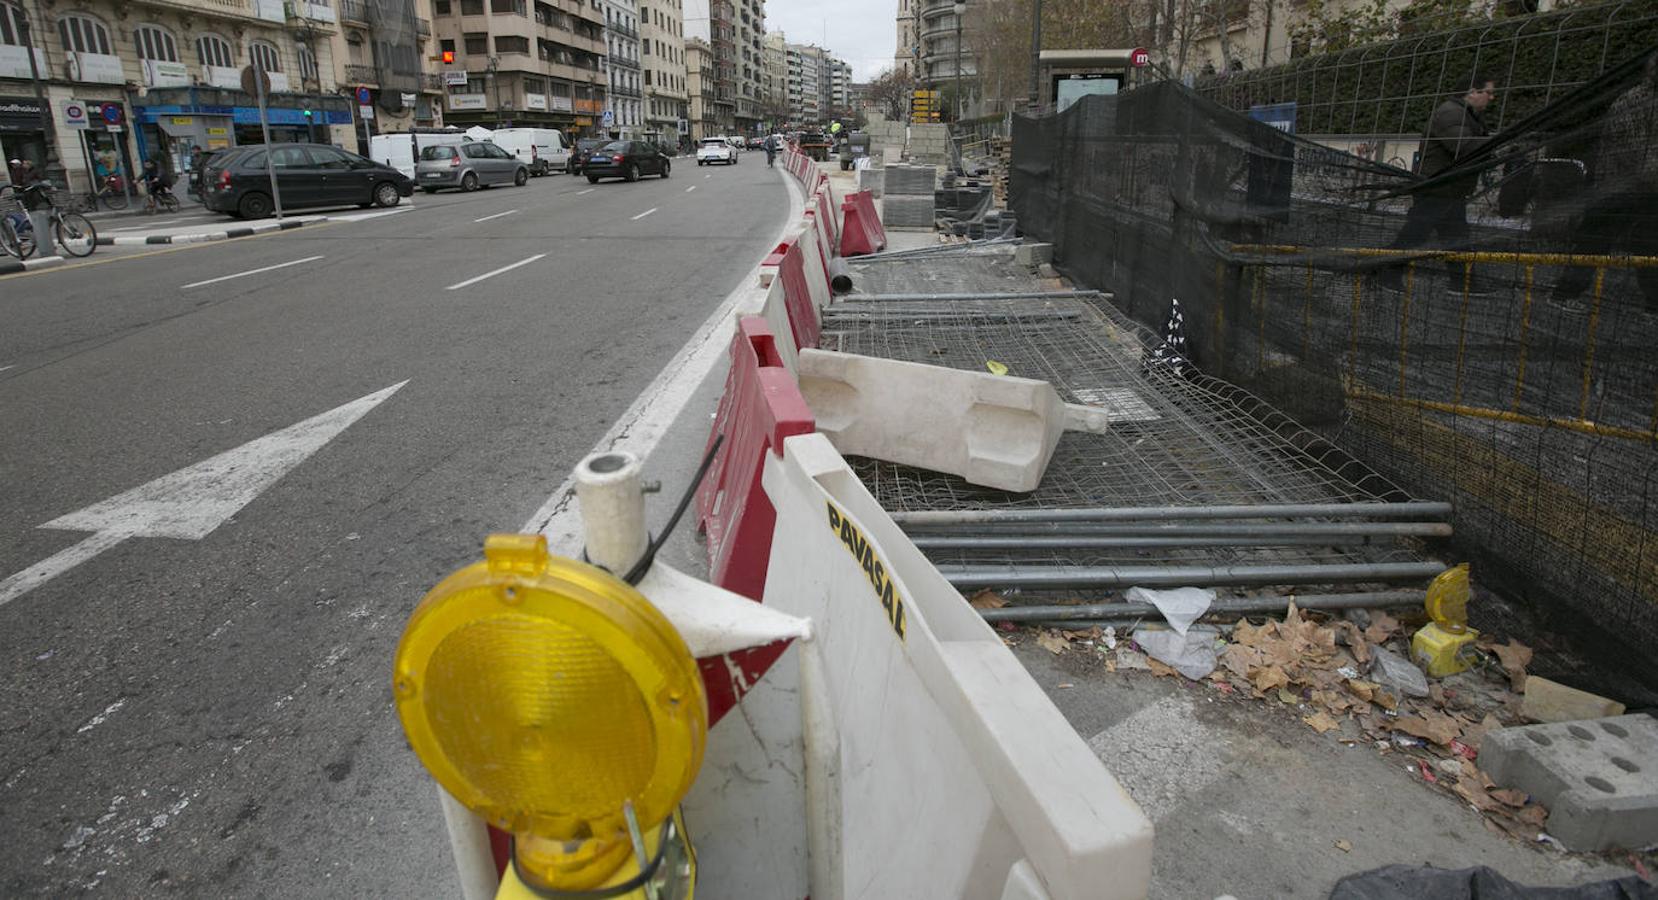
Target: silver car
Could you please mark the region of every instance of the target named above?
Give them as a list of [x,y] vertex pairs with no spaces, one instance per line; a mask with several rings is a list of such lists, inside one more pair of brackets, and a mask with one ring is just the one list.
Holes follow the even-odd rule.
[[507,151],[490,142],[464,142],[459,144],[423,147],[416,168],[415,182],[424,192],[431,193],[441,188],[458,188],[464,191],[473,191],[482,186],[497,184],[525,185],[529,176],[528,168]]

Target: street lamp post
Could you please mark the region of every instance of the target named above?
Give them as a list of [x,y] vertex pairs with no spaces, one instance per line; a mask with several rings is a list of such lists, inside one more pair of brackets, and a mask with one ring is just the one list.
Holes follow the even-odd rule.
[[957,0],[954,4],[954,10],[956,18],[956,41],[955,118],[958,123],[963,118],[965,106],[962,91],[962,32],[963,20],[966,9],[966,0]]

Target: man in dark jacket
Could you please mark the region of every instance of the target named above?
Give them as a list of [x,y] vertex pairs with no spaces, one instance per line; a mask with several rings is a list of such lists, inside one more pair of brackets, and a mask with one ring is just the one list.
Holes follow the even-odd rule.
[[[1419,173],[1427,185],[1416,189],[1405,223],[1390,249],[1410,249],[1425,246],[1432,235],[1447,249],[1464,249],[1469,245],[1470,235],[1466,210],[1467,199],[1478,186],[1478,172],[1473,172],[1436,183],[1436,178],[1465,160],[1488,142],[1488,131],[1480,117],[1496,93],[1494,78],[1476,72],[1470,77],[1466,94],[1443,101],[1434,111],[1428,125]],[[1402,290],[1402,276],[1399,268],[1388,268],[1378,275],[1378,283],[1395,290]],[[1461,281],[1455,280],[1455,285],[1460,291]]]

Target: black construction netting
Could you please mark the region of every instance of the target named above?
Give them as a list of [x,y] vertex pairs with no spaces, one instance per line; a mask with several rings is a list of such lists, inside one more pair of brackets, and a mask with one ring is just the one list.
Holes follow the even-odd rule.
[[1284,133],[1206,100],[1175,82],[1155,83],[1112,97],[1088,97],[1057,116],[1014,119],[1009,201],[1028,237],[1054,243],[1056,266],[1085,286],[1113,292],[1116,306],[1149,327],[1162,328],[1176,297],[1184,311],[1189,357],[1204,372],[1250,389],[1416,496],[1453,501],[1459,548],[1475,562],[1475,578],[1543,614],[1554,629],[1591,638],[1610,662],[1636,662],[1640,680],[1658,685],[1652,648],[1658,645],[1658,316],[1658,51],[1648,51],[1479,143],[1457,143],[1455,164],[1431,178],[1364,159]]

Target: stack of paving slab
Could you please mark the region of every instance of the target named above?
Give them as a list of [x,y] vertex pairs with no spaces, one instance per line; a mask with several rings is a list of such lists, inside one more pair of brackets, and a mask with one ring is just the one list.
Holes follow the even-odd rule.
[[883,226],[889,231],[933,231],[935,223],[934,193],[938,170],[932,165],[887,165],[884,174],[882,210]]

